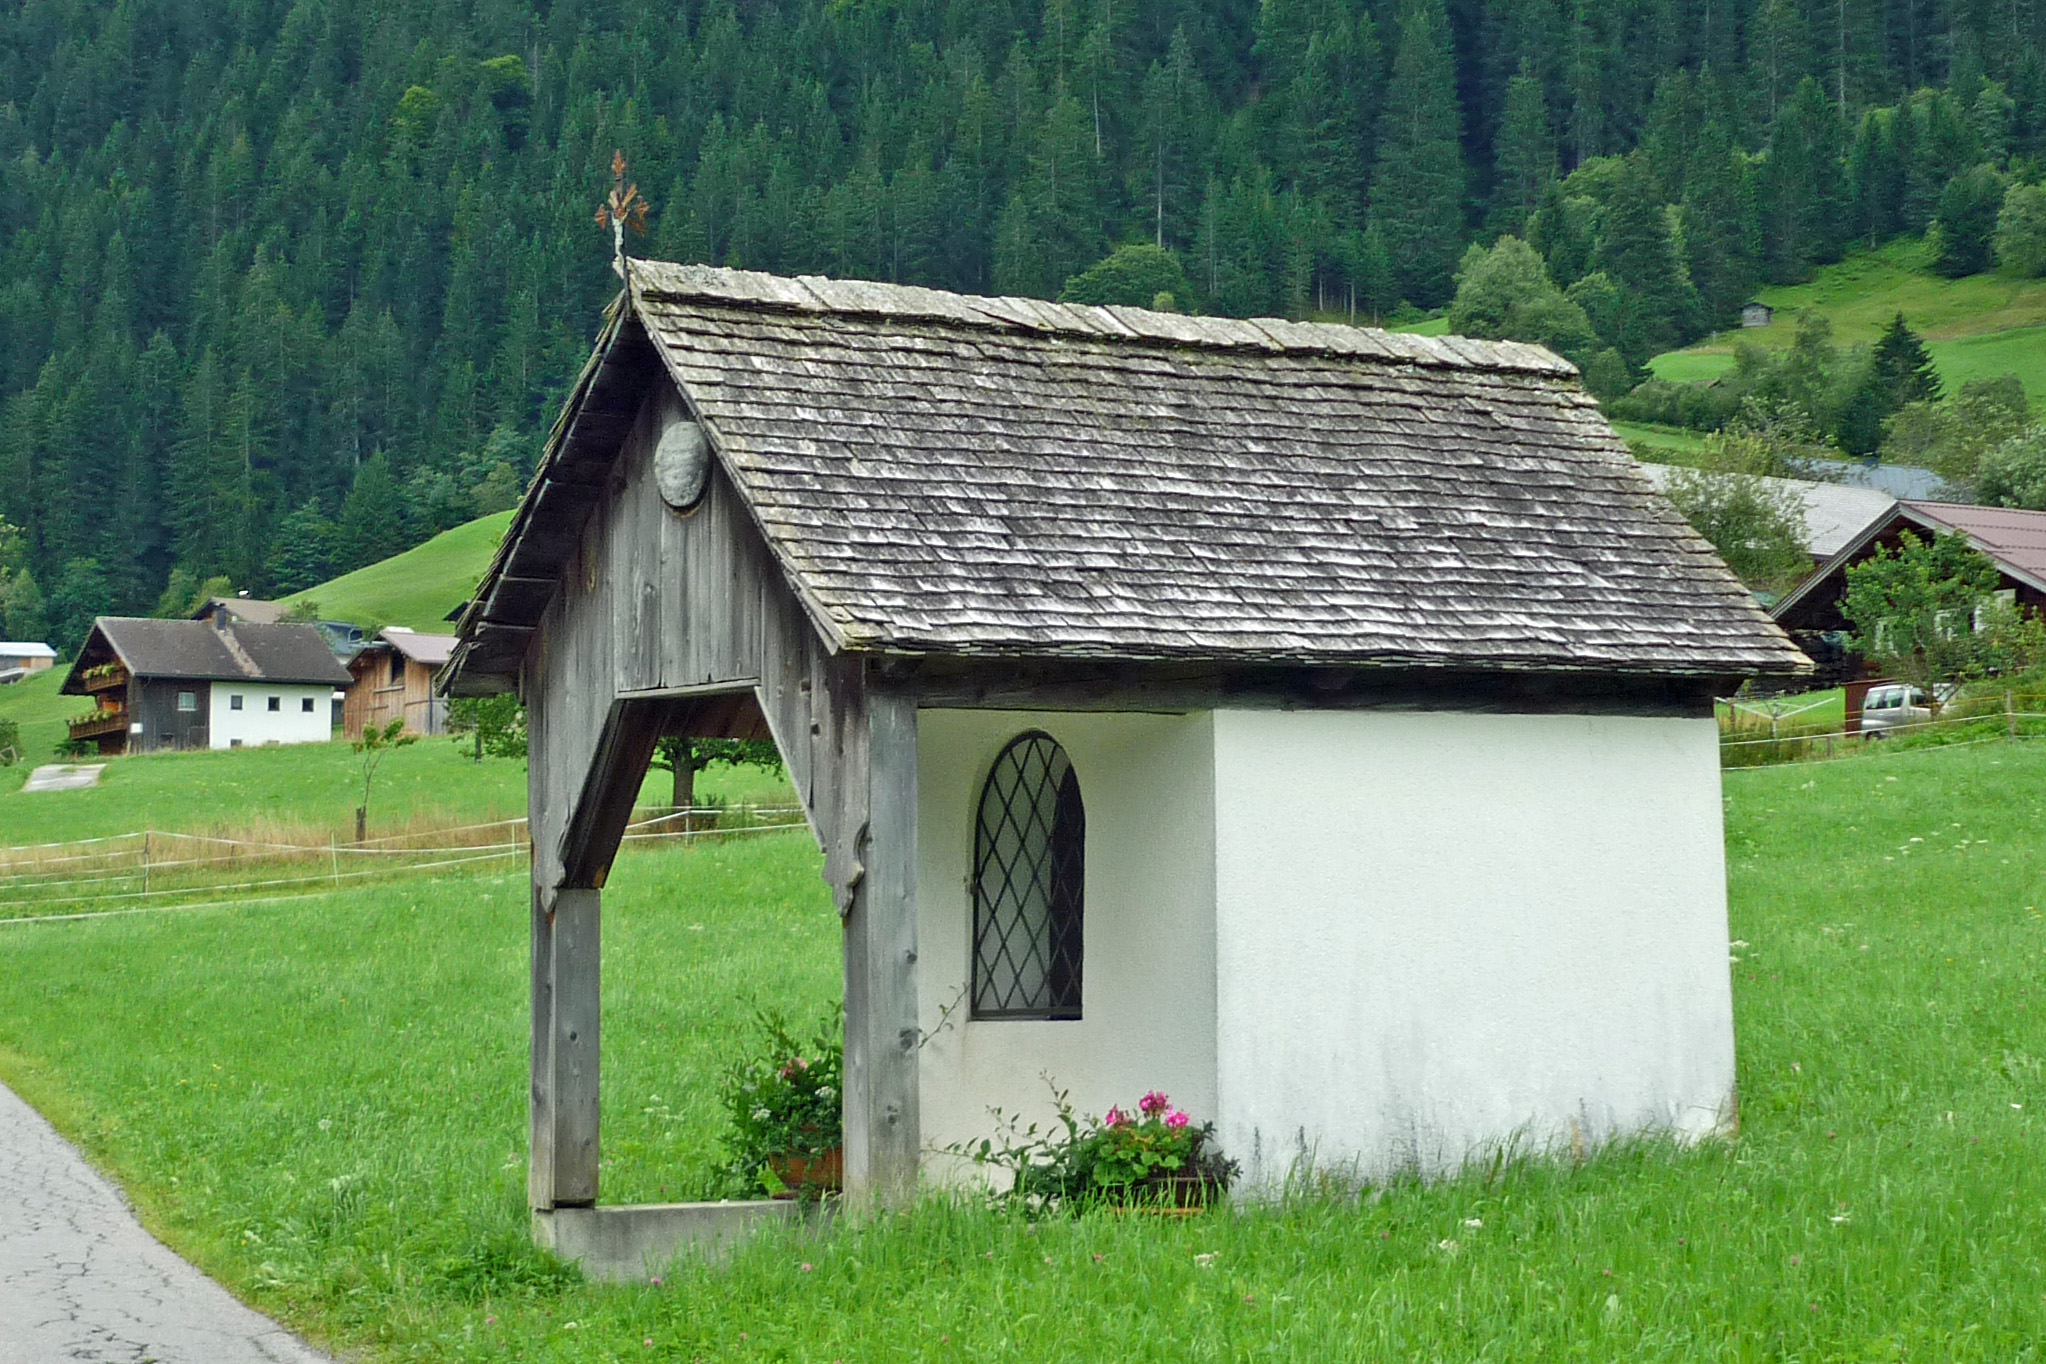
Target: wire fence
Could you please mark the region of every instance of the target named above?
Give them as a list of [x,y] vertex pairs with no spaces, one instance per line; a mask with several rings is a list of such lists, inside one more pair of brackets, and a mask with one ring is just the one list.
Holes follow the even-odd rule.
[[1778,715],[1750,708],[1755,723],[1741,724],[1739,711],[1721,722],[1721,765],[1725,768],[1745,768],[1793,762],[1834,760],[1857,756],[1877,744],[1888,750],[1946,747],[1995,739],[2013,740],[2046,737],[2046,696],[2007,693],[1960,697],[1923,719],[1885,724],[1877,729],[1822,728],[1794,723],[1795,711]]
[[[512,869],[524,864],[531,849],[525,818],[454,827],[413,831],[355,842],[197,834],[156,830],[65,842],[0,848],[0,918],[29,917],[128,906],[180,903],[196,899],[334,889],[453,869]],[[627,848],[718,840],[805,827],[805,815],[799,806],[717,806],[673,810],[632,820],[622,839]]]

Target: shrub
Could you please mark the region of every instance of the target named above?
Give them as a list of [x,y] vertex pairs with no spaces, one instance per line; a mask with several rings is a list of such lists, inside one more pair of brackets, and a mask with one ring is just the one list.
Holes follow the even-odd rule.
[[1806,540],[1802,497],[1793,488],[1746,473],[1672,469],[1664,491],[1674,506],[1713,547],[1744,584],[1754,591],[1778,594],[1788,589],[1812,567]]
[[2019,435],[2011,438],[1981,456],[1975,476],[1977,495],[1985,504],[2046,511],[2046,426],[2037,426]]
[[1153,307],[1162,293],[1177,301],[1191,296],[1191,286],[1176,255],[1151,244],[1121,246],[1100,262],[1066,280],[1059,299],[1069,303]]
[[2006,193],[1998,216],[1995,241],[1996,258],[2005,269],[2026,277],[2046,275],[2046,185],[2013,185]]
[[1512,339],[1543,345],[1583,365],[1596,341],[1584,309],[1569,301],[1553,284],[1542,261],[1531,246],[1515,237],[1505,236],[1489,249],[1475,244],[1465,252],[1458,274],[1458,289],[1447,315],[1453,333],[1488,339]]
[[1718,430],[1734,417],[1740,407],[1741,393],[1739,386],[1723,383],[1675,383],[1651,377],[1627,393],[1606,402],[1603,409],[1615,420],[1660,424],[1707,431]]
[[10,766],[20,758],[19,744],[20,738],[18,721],[11,718],[0,717],[0,766]]
[[1941,193],[1934,225],[1928,236],[1935,271],[1949,277],[1961,277],[1988,269],[2005,191],[2000,175],[1989,165],[1976,165],[1955,175]]

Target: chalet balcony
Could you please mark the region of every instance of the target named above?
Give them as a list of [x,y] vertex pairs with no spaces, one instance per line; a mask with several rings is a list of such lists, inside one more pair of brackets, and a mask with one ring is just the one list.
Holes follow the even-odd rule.
[[84,691],[89,694],[101,693],[125,688],[130,680],[129,673],[123,668],[116,668],[111,671],[101,672],[97,669],[90,670],[83,680]]
[[94,739],[105,735],[126,732],[128,725],[128,715],[122,710],[101,710],[68,721],[69,735],[74,740]]

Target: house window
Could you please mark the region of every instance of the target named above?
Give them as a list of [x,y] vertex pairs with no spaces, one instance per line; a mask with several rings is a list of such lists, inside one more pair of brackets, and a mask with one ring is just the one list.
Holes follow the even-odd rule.
[[276,713],[281,712],[281,697],[273,695],[268,698],[267,710],[272,713]]
[[183,713],[195,713],[197,709],[197,700],[196,693],[191,691],[181,691],[177,693],[176,707],[177,711]]
[[1047,734],[1032,731],[1013,740],[996,760],[980,796],[975,840],[972,1014],[981,1019],[1077,1019],[1081,1016],[1082,986],[1085,811],[1077,777],[1063,748]]
[[308,696],[301,699],[301,709],[302,713],[310,714],[315,712],[315,698]]
[[230,710],[235,711],[241,711],[243,708],[244,697],[239,694],[231,694],[229,700]]
[[404,682],[404,658],[397,650],[393,649],[389,658],[389,664],[388,679],[391,684],[398,684]]

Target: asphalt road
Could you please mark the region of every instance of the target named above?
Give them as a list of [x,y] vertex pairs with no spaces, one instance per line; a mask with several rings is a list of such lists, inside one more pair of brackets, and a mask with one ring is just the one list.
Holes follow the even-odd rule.
[[0,1364],[70,1364],[75,1361],[157,1364],[331,1364],[276,1323],[251,1310],[143,1230],[119,1192],[92,1169],[44,1120],[5,1086],[0,1084]]

